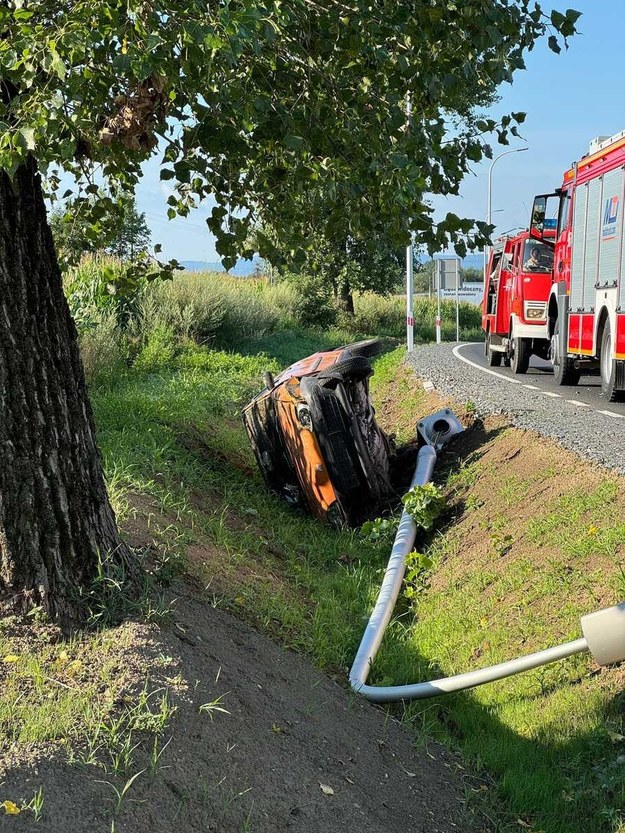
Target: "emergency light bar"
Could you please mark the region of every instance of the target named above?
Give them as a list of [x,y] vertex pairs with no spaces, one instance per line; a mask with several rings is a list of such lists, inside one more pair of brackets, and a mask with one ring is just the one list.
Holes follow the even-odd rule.
[[608,147],[618,141],[625,138],[625,130],[624,130],[610,137],[602,136],[595,137],[591,140],[589,146],[589,156]]

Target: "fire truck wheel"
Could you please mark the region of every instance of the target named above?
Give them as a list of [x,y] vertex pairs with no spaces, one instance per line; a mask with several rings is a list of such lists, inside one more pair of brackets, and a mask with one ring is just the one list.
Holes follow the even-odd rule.
[[557,319],[551,341],[550,358],[553,365],[554,380],[558,386],[576,385],[579,381],[580,375],[580,370],[576,369],[572,360],[567,356],[561,357],[559,353],[559,319]]
[[498,367],[501,365],[502,357],[502,353],[498,351],[493,351],[491,345],[491,336],[490,332],[486,335],[485,348],[485,353],[487,360],[488,365],[491,367]]
[[531,352],[529,340],[522,338],[513,338],[512,343],[511,367],[514,374],[525,374],[528,369]]
[[616,369],[616,362],[612,355],[613,349],[613,342],[609,320],[606,320],[601,340],[600,366],[601,386],[601,394],[607,402],[613,402],[622,401],[625,394],[625,392],[620,390],[615,389]]

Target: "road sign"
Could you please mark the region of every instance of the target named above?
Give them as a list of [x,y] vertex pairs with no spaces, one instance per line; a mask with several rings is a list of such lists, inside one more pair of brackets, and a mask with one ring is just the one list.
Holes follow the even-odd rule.
[[459,302],[458,293],[460,285],[460,260],[458,257],[436,258],[437,313],[436,324],[436,342],[440,343],[442,339],[441,326],[441,295],[443,291],[455,290],[456,310],[456,340],[459,341]]

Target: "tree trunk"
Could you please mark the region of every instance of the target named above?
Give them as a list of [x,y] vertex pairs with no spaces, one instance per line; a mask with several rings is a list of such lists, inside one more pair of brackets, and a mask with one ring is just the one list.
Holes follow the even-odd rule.
[[36,165],[30,160],[11,179],[0,170],[0,597],[21,609],[37,603],[63,622],[80,620],[82,611],[77,591],[88,587],[96,572],[99,558],[112,554],[115,559],[131,562],[131,551],[118,537],[114,514],[107,496],[74,325],[64,295]]
[[341,310],[349,315],[353,316],[355,312],[353,296],[350,284],[347,278],[342,277],[340,280],[338,289],[339,289],[337,301],[338,301],[338,305]]

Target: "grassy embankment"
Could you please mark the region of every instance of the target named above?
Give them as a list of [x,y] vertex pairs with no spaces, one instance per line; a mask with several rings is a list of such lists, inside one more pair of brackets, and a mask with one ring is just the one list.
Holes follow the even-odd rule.
[[[321,668],[344,675],[351,662],[388,556],[389,542],[363,541],[357,532],[333,531],[287,509],[264,491],[238,417],[240,408],[258,388],[261,374],[322,346],[348,340],[352,333],[261,327],[251,311],[261,295],[277,291],[248,284],[253,294],[244,298],[238,282],[232,316],[245,309],[246,325],[236,333],[230,320],[229,352],[185,342],[155,303],[151,329],[116,342],[108,319],[107,358],[94,345],[104,336],[95,329],[85,336],[85,356],[91,355],[92,395],[111,492],[123,528],[147,530],[165,557],[184,564],[203,583],[207,602],[227,608],[309,655]],[[486,665],[578,636],[578,615],[623,597],[621,562],[625,540],[621,481],[596,469],[587,474],[577,460],[552,444],[488,422],[463,439],[459,454],[448,454],[437,476],[448,494],[449,508],[437,532],[420,546],[435,565],[427,574],[415,572],[373,670],[372,681],[401,683]],[[490,812],[499,831],[531,828],[546,833],[581,833],[623,830],[625,728],[622,723],[621,673],[598,670],[583,656],[467,693],[411,705],[402,712],[422,743],[434,736],[459,747],[467,757],[467,771],[481,771],[487,780],[467,794],[477,793],[476,813]],[[71,709],[62,688],[51,700],[44,696],[51,667],[69,674],[69,663],[106,643],[106,632],[69,649],[67,657],[34,652],[28,660],[37,664],[23,679],[39,678],[41,688],[30,709],[8,710],[6,697],[0,698],[0,725],[4,740],[26,742],[38,724],[38,737],[55,738],[104,737],[97,727],[110,724],[114,703],[100,699],[90,710],[74,697]],[[372,389],[385,428],[408,439],[417,417],[438,405],[419,390],[401,363],[401,349],[378,359]],[[165,699],[154,711],[155,734]],[[278,309],[275,294],[263,316]],[[14,695],[27,689],[15,676]],[[358,328],[358,337],[376,331]],[[3,650],[13,650],[8,637]]]

